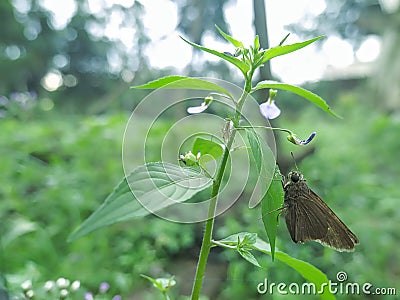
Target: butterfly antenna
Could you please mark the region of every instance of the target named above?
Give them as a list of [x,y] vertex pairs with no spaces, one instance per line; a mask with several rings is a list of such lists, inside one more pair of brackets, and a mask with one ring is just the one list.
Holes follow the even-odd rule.
[[293,152],[290,152],[292,158],[295,166],[296,170],[299,171],[296,161],[294,157]]

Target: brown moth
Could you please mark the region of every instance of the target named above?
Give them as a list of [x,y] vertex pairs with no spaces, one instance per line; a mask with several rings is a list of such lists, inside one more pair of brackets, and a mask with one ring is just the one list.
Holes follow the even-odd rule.
[[338,217],[317,194],[308,187],[305,180],[300,172],[296,171],[292,171],[288,175],[283,187],[284,189],[284,204],[282,208],[286,221],[287,227],[292,239],[296,243],[301,242],[301,243],[312,240],[339,251],[353,251],[355,246],[360,242],[355,235]]

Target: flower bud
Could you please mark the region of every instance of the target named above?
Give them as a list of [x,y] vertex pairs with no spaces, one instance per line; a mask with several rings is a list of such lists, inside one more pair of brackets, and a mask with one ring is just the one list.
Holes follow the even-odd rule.
[[278,92],[278,91],[274,89],[270,89],[269,92],[269,99],[272,100],[274,99]]
[[307,139],[303,140],[298,139],[294,133],[293,135],[293,133],[288,136],[287,137],[288,141],[296,145],[306,145],[310,143],[314,138],[316,136],[316,132],[313,132]]
[[201,155],[200,150],[196,156],[190,151],[183,155],[181,154],[179,157],[179,161],[182,161],[185,165],[189,166],[193,166],[198,164],[199,158],[200,160]]

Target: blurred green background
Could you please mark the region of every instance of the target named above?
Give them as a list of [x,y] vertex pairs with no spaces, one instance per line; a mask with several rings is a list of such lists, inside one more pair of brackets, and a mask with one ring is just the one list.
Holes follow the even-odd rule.
[[[171,292],[173,299],[185,299],[180,295],[189,295],[203,230],[203,224],[176,224],[151,216],[102,229],[71,243],[65,242],[69,234],[98,207],[124,175],[121,160],[121,145],[125,127],[131,112],[148,92],[128,88],[165,75],[207,76],[227,79],[241,86],[238,73],[225,64],[194,52],[189,63],[183,68],[153,66],[151,46],[163,39],[154,39],[146,21],[154,12],[149,1],[95,1],[71,0],[67,21],[60,25],[50,1],[28,0],[7,1],[0,2],[1,27],[0,32],[0,275],[0,291],[5,278],[9,294],[21,294],[21,282],[32,280],[34,288],[40,288],[47,281],[62,277],[81,281],[82,289],[96,293],[101,282],[110,283],[109,299],[118,293],[124,299],[162,299],[139,274],[143,273],[155,277],[176,275],[177,285]],[[346,66],[329,66],[318,82],[302,82],[305,87],[325,98],[342,119],[334,119],[301,99],[283,91],[278,94],[277,103],[284,113],[272,125],[291,129],[300,137],[306,137],[315,130],[318,136],[309,146],[300,148],[288,143],[283,135],[277,135],[279,165],[286,171],[293,167],[289,151],[299,158],[298,165],[310,185],[360,238],[360,244],[354,253],[339,253],[315,243],[293,245],[282,219],[278,233],[277,248],[314,265],[335,282],[338,271],[345,271],[350,282],[370,282],[376,287],[395,287],[400,294],[399,208],[400,191],[398,187],[400,138],[400,67],[398,19],[400,14],[399,1],[342,1],[321,2],[323,7],[316,17],[305,9],[300,21],[285,28],[303,39],[320,34],[336,37],[352,46],[355,54],[370,37],[379,41],[380,55],[372,61],[363,62],[356,58]],[[304,282],[303,278],[284,264],[270,261],[270,257],[260,257],[268,269],[258,269],[241,259],[237,253],[215,249],[210,257],[204,289],[207,299],[266,299],[297,298],[292,295],[258,296],[256,286],[266,278],[274,282]],[[177,20],[173,35],[183,34],[196,43],[219,39],[215,36],[214,23],[228,32],[243,20],[227,18],[226,10],[239,11],[243,1],[165,1],[175,8]],[[247,194],[216,221],[215,234],[218,239],[240,231],[256,232],[266,240],[258,208],[250,210],[247,205]],[[285,15],[285,11],[271,11],[275,2],[247,1],[253,9],[249,17],[256,17],[247,38],[259,33],[264,48],[268,47],[268,34],[272,29],[259,9],[271,15]],[[146,149],[148,157],[160,159],[159,146],[173,119],[186,114],[181,111],[157,124]],[[130,48],[119,39],[106,36],[107,26],[114,18],[119,21],[120,36],[131,38]],[[258,79],[285,78],[273,65],[262,69]],[[356,295],[337,295],[338,299],[362,299]],[[369,299],[395,299],[395,297],[370,295]],[[139,145],[132,145],[132,153],[141,150]],[[265,102],[265,95],[259,94],[258,101]],[[181,133],[187,135],[192,129],[187,127]],[[295,59],[303,59],[300,51]],[[180,55],[171,51],[170,57]]]

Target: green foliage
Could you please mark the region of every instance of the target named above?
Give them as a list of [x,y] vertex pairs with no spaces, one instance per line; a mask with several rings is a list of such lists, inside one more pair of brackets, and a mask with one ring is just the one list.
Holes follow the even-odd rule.
[[[0,190],[0,236],[2,248],[0,248],[0,272],[5,273],[10,291],[18,291],[21,283],[28,279],[32,280],[35,285],[62,277],[79,280],[90,290],[95,290],[102,281],[109,281],[115,292],[127,296],[138,284],[137,277],[140,272],[148,272],[149,268],[171,253],[175,253],[191,245],[194,239],[191,228],[172,223],[167,225],[156,218],[131,224],[117,225],[71,243],[65,242],[76,226],[89,216],[99,205],[98,199],[104,198],[122,175],[120,152],[121,138],[128,116],[124,114],[92,117],[80,117],[51,113],[29,120],[29,124],[13,119],[2,119],[1,123],[0,152],[3,159],[0,170],[3,175]],[[133,267],[137,276],[131,276]]]
[[147,83],[142,85],[137,86],[133,86],[132,88],[139,89],[155,89],[159,88],[168,89],[193,89],[206,90],[220,92],[226,95],[230,98],[233,99],[232,95],[228,91],[222,87],[218,85],[208,81],[197,78],[193,78],[182,76],[167,76]]
[[255,161],[257,169],[258,169],[258,173],[261,173],[262,169],[263,161],[261,148],[260,143],[261,143],[260,138],[256,131],[255,131],[251,129],[247,129],[246,131],[247,137],[249,144],[249,151],[252,155]]
[[142,277],[145,278],[151,282],[155,288],[157,288],[162,294],[166,300],[168,300],[170,299],[167,293],[172,287],[176,285],[176,282],[173,277],[167,278],[159,278],[155,279],[146,275],[141,274]]
[[185,38],[181,37],[185,42],[194,47],[200,50],[207,52],[223,59],[224,60],[229,62],[236,66],[244,75],[250,70],[250,66],[239,59],[229,54],[211,49],[200,45],[198,45],[185,39]]
[[180,168],[179,166],[167,163],[155,162],[138,167],[119,184],[100,207],[75,231],[69,239],[71,241],[98,229],[118,222],[130,220],[136,218],[141,218],[151,213],[154,213],[171,205],[189,200],[200,191],[209,187],[211,183],[210,179],[201,172],[193,168]]
[[268,237],[269,242],[271,246],[271,257],[274,261],[275,253],[275,243],[277,231],[279,223],[280,208],[282,207],[284,198],[284,193],[282,185],[282,179],[280,171],[278,166],[276,166],[273,178],[271,183],[266,194],[262,199],[261,206],[261,211],[263,224]]
[[260,61],[256,66],[264,64],[266,61],[270,60],[275,57],[287,54],[296,51],[305,47],[317,41],[318,40],[323,38],[323,36],[321,36],[302,42],[289,45],[282,45],[286,39],[288,37],[286,36],[277,47],[273,47],[264,51]]
[[[222,29],[216,25],[215,26],[216,28],[221,36],[222,36],[234,46],[237,48],[244,48],[244,47],[243,43],[239,41],[231,36],[222,31]],[[257,39],[258,41],[258,38]],[[259,44],[258,45],[259,47]]]
[[[176,263],[176,258],[191,255],[190,249],[196,245],[195,239],[201,228],[167,222],[154,218],[118,224],[77,240],[69,244],[64,242],[72,230],[98,207],[100,199],[106,196],[121,176],[120,142],[128,115],[114,115],[94,117],[52,116],[30,119],[29,124],[11,119],[3,119],[1,123],[0,151],[3,158],[0,168],[2,176],[0,209],[2,238],[8,236],[0,264],[7,262],[8,289],[17,290],[17,285],[30,277],[41,283],[62,276],[81,280],[91,291],[96,290],[100,282],[109,281],[123,296],[144,289],[145,283],[138,280],[138,273],[152,274],[153,268],[165,270],[167,265]],[[326,119],[318,110],[305,108],[302,113],[281,121],[281,126],[294,127],[300,135],[318,128],[318,137],[313,143],[319,150],[298,165],[309,184],[348,225],[361,240],[354,253],[338,253],[311,242],[300,246],[292,243],[283,222],[278,228],[276,246],[289,255],[312,263],[334,281],[338,271],[346,271],[351,282],[370,282],[375,286],[399,288],[399,262],[397,221],[400,217],[398,206],[399,193],[397,172],[400,168],[400,161],[396,159],[398,150],[397,134],[400,128],[397,116],[382,113],[374,105],[369,106],[365,97],[354,92],[338,96],[336,110],[345,118],[339,121]],[[219,259],[212,264],[222,264],[221,260],[229,261],[220,296],[226,299],[259,299],[255,286],[266,277],[272,282],[305,282],[304,278],[276,258],[274,263],[250,251],[265,269],[255,268],[234,251],[226,251],[216,254]],[[257,232],[260,238],[267,240],[266,234],[261,231],[262,224],[258,217],[258,210],[249,210],[245,203],[240,203],[219,219],[215,235],[221,238],[240,231]],[[15,236],[12,232],[13,225],[28,229],[32,226],[18,225],[19,220],[34,224],[33,230],[19,231]],[[283,152],[299,151],[297,146],[283,142]],[[147,299],[156,299],[156,294],[151,294]],[[279,295],[271,295],[271,299],[280,299]],[[297,300],[305,296],[290,295]],[[158,131],[159,137],[163,137],[164,131]],[[387,295],[384,299],[396,299]],[[359,105],[362,98],[364,105]],[[174,289],[179,290],[179,283]]]

